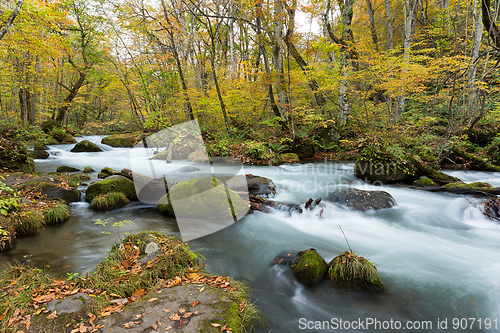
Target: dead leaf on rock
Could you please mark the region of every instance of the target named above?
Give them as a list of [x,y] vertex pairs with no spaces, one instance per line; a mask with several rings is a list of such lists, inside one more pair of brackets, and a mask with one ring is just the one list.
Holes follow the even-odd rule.
[[210,324],[214,327],[220,327],[223,325],[216,323],[212,323]]
[[136,326],[136,323],[134,322],[128,322],[122,325],[124,326],[122,327],[127,328],[132,328]]
[[152,326],[153,330],[157,331],[158,326],[156,324],[152,324]]
[[157,298],[152,298],[147,301],[149,302],[153,302],[159,299]]
[[190,312],[185,313],[182,317],[183,318],[187,318],[192,317],[190,316],[194,313]]
[[166,327],[164,331],[169,331],[172,327],[173,326],[170,326]]
[[196,302],[195,300],[192,304],[192,307],[196,307],[199,303],[200,305],[200,301],[198,299]]
[[172,314],[170,317],[169,315],[169,319],[173,321],[177,321],[180,320],[181,317],[176,313]]

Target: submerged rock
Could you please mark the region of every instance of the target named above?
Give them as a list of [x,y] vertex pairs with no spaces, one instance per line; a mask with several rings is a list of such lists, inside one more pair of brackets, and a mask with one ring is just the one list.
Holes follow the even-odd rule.
[[343,286],[347,286],[360,287],[372,290],[382,290],[384,287],[378,275],[376,267],[368,260],[363,257],[360,257],[352,253],[346,251],[333,259],[329,264],[328,275],[330,282]]
[[299,257],[294,265],[291,266],[292,273],[299,282],[307,285],[311,285],[316,284],[320,282],[324,279],[326,274],[328,270],[328,265],[325,261],[323,257],[318,254],[315,249],[309,249],[299,253]]
[[327,200],[337,203],[362,211],[371,210],[375,210],[393,207],[396,203],[393,197],[388,193],[384,191],[366,191],[354,189],[347,189],[330,193]]
[[74,153],[83,152],[100,152],[104,151],[95,144],[87,140],[84,140],[76,144],[74,148],[69,151],[72,152],[76,152]]
[[168,194],[164,196],[159,200],[158,205],[160,212],[175,217],[174,210],[171,200],[176,201],[176,207],[182,208],[182,211],[176,211],[184,217],[224,218],[240,216],[248,211],[248,206],[237,194],[226,186],[218,179],[210,177],[195,179],[182,182],[175,185],[170,189]]
[[86,195],[86,201],[91,202],[97,196],[102,196],[114,192],[114,193],[123,192],[128,200],[137,200],[137,196],[135,188],[134,183],[125,177],[119,175],[115,175],[107,178],[103,180],[96,182],[92,184],[87,188]]

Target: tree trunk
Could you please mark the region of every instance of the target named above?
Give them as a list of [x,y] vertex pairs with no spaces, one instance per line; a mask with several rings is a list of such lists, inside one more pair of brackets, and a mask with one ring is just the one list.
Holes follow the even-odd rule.
[[500,32],[494,21],[494,13],[491,8],[490,0],[482,0],[482,19],[484,27],[488,34],[488,35],[492,42],[494,47],[496,48],[496,52],[499,53],[500,51]]
[[[19,0],[21,1],[18,1],[15,8],[9,17],[4,27],[3,26],[1,30],[0,28],[0,40],[4,37],[8,30],[12,25],[15,19],[19,13],[21,9],[24,2],[24,0]],[[6,2],[2,2],[2,6],[4,3]]]
[[392,10],[390,0],[384,0],[384,3],[386,11],[386,19],[387,39],[387,48],[388,50],[392,50],[394,48],[393,41],[394,30],[393,25]]
[[472,56],[472,64],[469,69],[468,78],[469,95],[467,113],[467,117],[469,117],[470,121],[474,118],[476,111],[478,99],[478,87],[476,83],[477,63],[479,56],[480,49],[482,40],[483,29],[483,25],[479,17],[479,14],[477,9],[478,5],[477,0],[475,0],[474,3],[473,13],[475,30],[473,45]]
[[370,29],[373,43],[376,51],[379,51],[378,44],[378,38],[376,29],[375,25],[374,12],[371,0],[366,0],[368,13],[369,14],[370,24]]
[[62,104],[57,111],[57,116],[55,120],[57,123],[62,124],[74,98],[75,98],[79,90],[84,84],[87,74],[90,67],[79,72],[79,77],[76,83],[72,85],[72,86],[69,90],[69,92]]

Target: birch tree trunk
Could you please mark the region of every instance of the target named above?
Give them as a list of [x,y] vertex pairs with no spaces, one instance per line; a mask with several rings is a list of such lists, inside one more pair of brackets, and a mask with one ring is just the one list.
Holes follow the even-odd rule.
[[481,21],[481,18],[478,12],[478,0],[474,0],[474,5],[473,12],[475,31],[472,50],[472,56],[471,58],[472,64],[469,69],[468,78],[469,96],[468,101],[467,116],[471,119],[473,118],[476,112],[477,105],[478,99],[478,87],[476,83],[477,63],[482,40],[483,29],[483,25]]

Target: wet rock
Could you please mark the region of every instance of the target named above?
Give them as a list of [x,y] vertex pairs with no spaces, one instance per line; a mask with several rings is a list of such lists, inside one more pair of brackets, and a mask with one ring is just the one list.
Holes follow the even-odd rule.
[[77,153],[80,152],[102,152],[102,149],[100,148],[95,144],[87,140],[84,140],[76,144],[74,148],[69,151],[72,152]]
[[56,172],[60,173],[67,172],[78,172],[82,170],[72,167],[62,165],[64,166],[59,166],[56,170]]
[[323,257],[318,254],[315,249],[309,249],[299,253],[299,257],[294,265],[291,266],[292,273],[299,282],[308,285],[313,285],[318,283],[322,281],[325,277],[327,273],[328,269],[328,265],[325,261]]
[[91,301],[91,297],[85,293],[74,294],[63,299],[57,299],[50,301],[47,305],[47,310],[56,311],[58,315],[62,314],[73,313],[79,312],[85,310],[85,305]]
[[394,199],[389,193],[382,191],[366,191],[354,189],[346,189],[330,193],[327,200],[337,203],[362,211],[389,208],[397,204]]
[[123,147],[130,148],[134,147],[135,144],[140,141],[141,137],[141,133],[131,133],[129,134],[116,134],[104,137],[101,141],[102,144],[104,144],[108,145],[112,147]]
[[96,171],[91,167],[88,166],[84,168],[83,171],[85,173],[91,173]]
[[370,261],[363,257],[358,256],[355,254],[346,251],[333,259],[329,264],[328,275],[330,282],[342,286],[349,286],[357,288],[364,288],[370,290],[382,290],[384,287],[378,275],[376,267]]
[[117,171],[108,167],[104,167],[98,174],[98,178],[100,179],[104,179],[111,176],[115,175],[119,175],[121,173]]
[[44,150],[34,150],[28,153],[29,157],[33,158],[34,159],[46,159],[50,156],[48,152]]
[[271,179],[263,177],[251,175],[252,174],[247,174],[246,179],[248,187],[248,192],[253,195],[258,196],[268,197],[276,195],[276,186]]
[[419,187],[433,187],[438,186],[436,182],[435,183],[432,179],[425,177],[420,179],[419,179],[414,182],[413,185]]
[[[233,191],[226,186],[218,179],[210,177],[195,179],[186,181],[176,184],[170,189],[168,194],[161,198],[158,204],[159,211],[170,216],[175,216],[173,207],[171,200],[178,202],[184,208],[182,212],[177,211],[177,214],[182,214],[183,217],[223,218],[228,218],[231,216],[239,216],[246,213],[249,209],[246,203]],[[233,207],[229,207],[229,201]]]
[[277,255],[275,259],[273,260],[272,265],[277,265],[292,266],[297,261],[299,257],[299,253],[282,253],[278,255]]
[[97,195],[104,195],[113,192],[122,192],[125,194],[126,198],[132,201],[137,200],[137,196],[135,188],[134,183],[125,177],[119,175],[115,175],[107,178],[103,180],[96,182],[92,184],[87,188],[86,195],[86,201],[91,202]]
[[267,199],[259,196],[255,196],[250,194],[249,196],[250,200],[250,208],[253,210],[257,210],[262,212],[267,213],[271,212],[270,208],[287,212],[291,212],[295,211],[301,213],[303,212],[302,206],[295,204],[279,202]]

